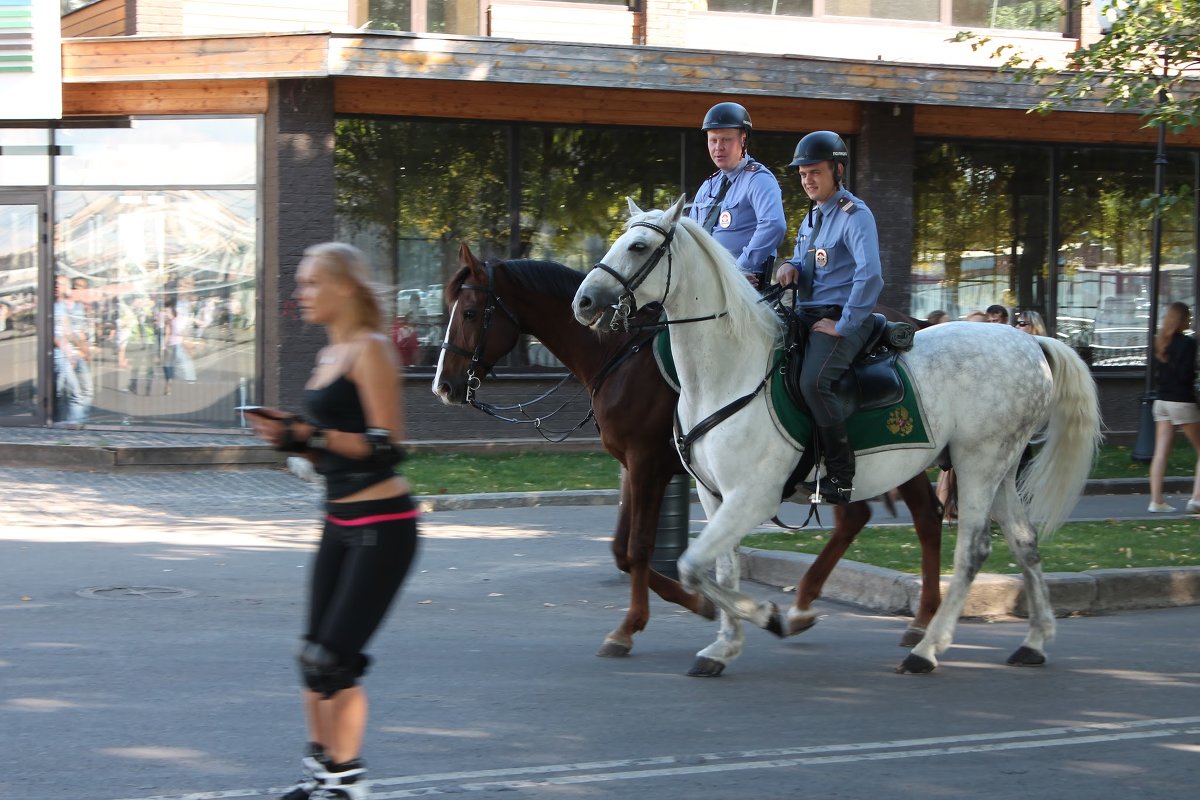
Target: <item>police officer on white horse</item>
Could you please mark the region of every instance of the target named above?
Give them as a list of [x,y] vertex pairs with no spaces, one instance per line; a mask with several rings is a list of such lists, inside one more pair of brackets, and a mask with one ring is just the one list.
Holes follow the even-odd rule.
[[739,103],[723,102],[713,106],[705,116],[701,129],[706,133],[709,154],[718,169],[701,185],[694,198],[688,215],[703,226],[736,259],[738,267],[753,286],[762,290],[769,285],[776,253],[787,231],[780,187],[772,171],[749,156],[747,147],[752,125],[748,111]]
[[799,228],[794,256],[780,266],[776,278],[781,285],[797,287],[801,320],[810,329],[800,381],[805,401],[810,408],[825,466],[824,478],[805,487],[830,503],[850,503],[855,467],[855,456],[848,439],[845,420],[849,413],[833,389],[835,384],[864,345],[871,331],[870,316],[883,286],[877,229],[873,214],[862,201],[845,189],[843,183],[848,165],[848,149],[841,136],[831,131],[816,131],[800,139],[790,166],[797,167],[802,185],[812,204]]

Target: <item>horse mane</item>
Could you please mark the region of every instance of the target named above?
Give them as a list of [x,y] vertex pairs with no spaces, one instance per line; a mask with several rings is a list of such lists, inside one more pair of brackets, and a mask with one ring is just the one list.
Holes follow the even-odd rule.
[[523,290],[573,299],[585,276],[579,271],[557,262],[546,260],[517,259],[505,261],[501,260],[487,262],[494,267],[502,267],[517,286]]
[[[681,246],[675,257],[679,262],[690,263],[692,256],[686,251],[690,247],[698,249],[700,257],[705,258],[714,265],[713,276],[725,300],[726,321],[730,327],[730,336],[739,341],[758,334],[777,342],[781,339],[783,330],[780,320],[767,304],[760,302],[760,296],[737,267],[734,257],[710,235],[700,224],[688,217],[681,217],[676,226],[675,239]],[[627,228],[637,221],[651,221],[647,218],[657,213],[656,224],[660,224],[665,212],[649,212],[632,218]]]

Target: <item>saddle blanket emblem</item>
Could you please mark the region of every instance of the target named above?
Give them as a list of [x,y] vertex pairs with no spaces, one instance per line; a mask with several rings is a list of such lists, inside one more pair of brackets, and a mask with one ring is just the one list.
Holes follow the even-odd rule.
[[[927,449],[934,446],[925,427],[921,399],[913,387],[903,361],[900,357],[896,363],[903,390],[902,399],[896,403],[854,413],[847,422],[848,435],[855,452],[860,455],[892,449]],[[773,371],[767,396],[770,415],[779,432],[800,450],[811,442],[812,418],[789,398],[782,368],[776,367]],[[663,331],[655,337],[653,349],[660,372],[665,380],[677,393],[680,389],[667,332]]]

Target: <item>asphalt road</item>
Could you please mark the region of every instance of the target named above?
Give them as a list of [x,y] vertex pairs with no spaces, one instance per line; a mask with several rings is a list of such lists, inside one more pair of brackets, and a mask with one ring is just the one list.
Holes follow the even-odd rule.
[[[627,659],[602,660],[592,654],[622,615],[628,588],[607,554],[614,506],[562,506],[436,512],[423,517],[420,560],[390,619],[369,649],[378,661],[366,681],[373,703],[366,753],[376,799],[460,794],[480,798],[876,798],[1181,798],[1193,794],[1200,770],[1200,608],[1185,608],[1062,619],[1045,668],[1017,669],[1002,664],[1024,635],[1024,622],[960,624],[955,645],[932,676],[896,676],[904,620],[825,602],[819,626],[786,642],[749,629],[746,651],[719,679],[687,678],[693,655],[715,636],[715,625],[655,601],[650,624]],[[280,472],[170,474],[131,476],[0,469],[0,744],[9,766],[0,773],[0,797],[27,800],[196,800],[273,797],[293,779],[303,736],[293,663],[318,499],[314,488]],[[747,591],[782,602],[789,599],[773,588],[748,583]]]

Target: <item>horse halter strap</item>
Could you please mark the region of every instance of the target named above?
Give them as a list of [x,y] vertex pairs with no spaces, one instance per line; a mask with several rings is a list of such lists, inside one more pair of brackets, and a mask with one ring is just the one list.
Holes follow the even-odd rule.
[[447,341],[442,342],[441,349],[472,359],[467,372],[466,389],[466,401],[472,405],[476,404],[474,396],[481,384],[481,380],[495,365],[483,361],[487,337],[497,307],[519,328],[519,323],[516,316],[504,303],[494,289],[493,265],[486,263],[487,286],[464,283],[460,286],[460,290],[474,290],[484,292],[487,298],[483,314],[483,320],[477,345],[473,353]]
[[616,280],[625,291],[620,295],[611,327],[616,330],[619,321],[626,323],[635,309],[633,297],[634,292],[645,280],[662,259],[663,255],[667,255],[668,267],[667,279],[663,297],[659,302],[664,302],[670,289],[672,269],[672,259],[670,248],[675,232],[675,223],[667,230],[651,222],[635,222],[631,227],[645,227],[655,231],[663,236],[663,241],[642,266],[627,280],[615,270],[602,262],[598,262],[593,266],[606,272]]

